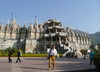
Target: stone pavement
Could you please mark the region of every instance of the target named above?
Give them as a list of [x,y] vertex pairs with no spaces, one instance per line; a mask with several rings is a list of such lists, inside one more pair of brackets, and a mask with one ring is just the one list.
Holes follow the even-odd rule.
[[43,58],[39,57],[35,58],[37,57],[21,57],[22,62],[20,63],[16,63],[16,59],[18,58],[14,57],[11,59],[13,60],[12,63],[8,63],[8,58],[6,57],[0,57],[0,72],[69,72],[70,70],[70,72],[78,70],[84,70],[91,69],[95,69],[95,66],[94,65],[90,65],[89,63],[89,59],[84,60],[86,59],[81,59],[67,58],[56,58],[56,66],[55,70],[52,70],[48,71],[48,62],[47,58]]

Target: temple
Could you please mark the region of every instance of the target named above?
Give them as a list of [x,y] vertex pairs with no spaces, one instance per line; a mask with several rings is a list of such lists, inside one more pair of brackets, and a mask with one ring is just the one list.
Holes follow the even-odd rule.
[[49,49],[51,45],[56,45],[56,47],[59,53],[63,53],[67,50],[73,50],[78,51],[82,49],[89,49],[89,48],[91,44],[91,40],[90,42],[89,35],[86,33],[80,33],[76,32],[72,29],[69,27],[63,28],[61,22],[55,19],[51,19],[46,22],[41,23],[43,24],[38,24],[38,23],[36,20],[34,24],[30,23],[29,27],[25,27],[27,26],[25,25],[22,27],[20,27],[17,23],[15,18],[13,18],[10,23],[8,22],[5,27],[3,23],[0,24],[0,49],[5,49],[11,47],[19,49],[21,49],[24,51],[22,52],[29,53],[36,53],[34,52],[42,53],[46,53],[47,51],[47,49]]

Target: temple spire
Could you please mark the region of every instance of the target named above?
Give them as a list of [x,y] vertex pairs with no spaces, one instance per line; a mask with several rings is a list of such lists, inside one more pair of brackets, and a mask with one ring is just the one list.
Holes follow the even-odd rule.
[[36,20],[36,15],[34,18],[35,22]]
[[68,27],[70,27],[70,22],[68,22]]
[[37,18],[36,20],[36,15],[34,18],[35,23],[33,24],[37,25],[38,23]]
[[13,13],[11,13],[11,21],[13,18]]

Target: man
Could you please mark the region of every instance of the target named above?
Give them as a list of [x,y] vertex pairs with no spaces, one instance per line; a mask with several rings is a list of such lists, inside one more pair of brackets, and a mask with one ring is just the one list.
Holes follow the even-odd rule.
[[50,50],[49,53],[49,68],[48,68],[50,71],[51,67],[51,63],[53,67],[52,67],[54,71],[55,67],[55,57],[57,54],[57,50],[55,49],[55,45],[53,45]]
[[13,50],[9,49],[8,58],[9,63],[12,62],[11,55],[12,57],[12,51]]
[[21,63],[20,55],[21,57],[21,53],[22,55],[20,48],[17,53],[17,57],[18,57],[16,61],[16,64],[19,60]]
[[90,59],[90,65],[92,65],[93,59],[95,54],[92,49],[89,55]]

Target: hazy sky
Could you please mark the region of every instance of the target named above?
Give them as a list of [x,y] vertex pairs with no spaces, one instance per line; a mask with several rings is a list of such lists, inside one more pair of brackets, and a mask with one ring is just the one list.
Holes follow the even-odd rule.
[[0,24],[2,21],[5,25],[9,19],[10,21],[11,19],[11,13],[13,13],[13,18],[16,18],[18,24],[19,22],[22,27],[25,23],[25,21],[28,27],[31,21],[32,22],[34,23],[34,17],[37,16],[37,19],[39,23],[44,22],[45,22],[50,19],[56,19],[60,21],[61,21],[61,22],[64,28],[65,27],[69,26],[73,29],[77,29],[85,32],[92,33],[94,33],[98,31],[100,31],[100,0],[0,0]]

